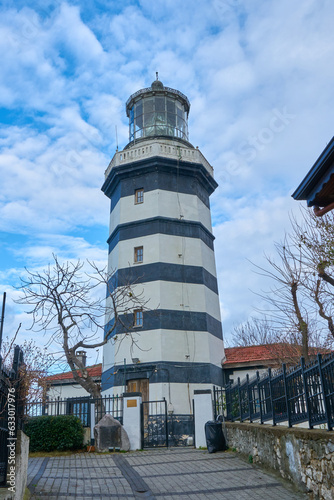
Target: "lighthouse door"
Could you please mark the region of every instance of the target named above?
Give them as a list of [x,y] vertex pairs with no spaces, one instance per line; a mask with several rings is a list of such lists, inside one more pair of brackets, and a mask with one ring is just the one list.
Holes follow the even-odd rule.
[[127,392],[141,392],[142,394],[142,400],[148,401],[149,397],[149,380],[145,378],[141,379],[129,380],[127,382]]

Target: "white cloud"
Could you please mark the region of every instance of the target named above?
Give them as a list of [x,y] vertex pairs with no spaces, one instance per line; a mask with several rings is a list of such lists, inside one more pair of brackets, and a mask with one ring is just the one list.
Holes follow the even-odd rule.
[[[22,238],[19,248],[6,246],[13,259],[17,258],[17,274],[22,271],[22,258],[35,267],[49,261],[52,250],[68,259],[82,255],[102,262],[108,256],[104,241],[108,222],[109,202],[100,190],[106,168],[116,148],[116,125],[120,149],[127,143],[128,128],[124,104],[130,94],[151,84],[157,70],[162,82],[185,93],[191,101],[189,126],[191,142],[200,149],[214,167],[219,187],[212,198],[212,203],[220,292],[226,328],[247,318],[257,300],[248,290],[260,288],[264,284],[252,271],[247,259],[258,260],[263,252],[272,250],[274,240],[279,240],[289,226],[288,211],[298,205],[290,196],[333,134],[333,61],[332,24],[334,5],[328,0],[251,1],[229,0],[152,2],[127,0],[120,4],[73,1],[44,3],[18,0],[15,8],[1,7],[0,28],[0,48],[2,55],[2,71],[0,77],[0,106],[6,109],[0,129],[0,231]],[[2,280],[8,286],[15,281],[16,271],[11,262]],[[294,118],[277,122],[277,112]]]

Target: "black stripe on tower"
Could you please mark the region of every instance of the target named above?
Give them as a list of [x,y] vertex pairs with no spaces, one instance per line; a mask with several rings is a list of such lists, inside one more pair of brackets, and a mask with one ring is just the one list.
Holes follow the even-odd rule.
[[209,208],[209,197],[218,185],[211,175],[202,164],[179,161],[172,159],[160,157],[154,157],[126,164],[125,165],[112,168],[101,189],[111,200],[111,212],[121,197],[131,196],[136,189],[143,188],[145,193],[157,189],[195,195]]
[[[132,365],[126,365],[126,380],[131,380],[135,379],[148,378],[150,384],[159,383],[182,383],[205,384],[212,384],[222,386],[223,378],[223,372],[221,367],[208,363],[176,362],[163,362],[143,363]],[[114,386],[123,386],[124,382],[124,366],[115,366],[102,373],[102,391]]]
[[202,284],[218,295],[218,288],[217,279],[203,267],[178,264],[173,264],[162,262],[156,262],[149,264],[143,264],[120,269],[116,271],[110,279],[109,283],[110,285],[109,289],[113,289],[119,286],[125,286],[131,283],[143,283],[155,281],[164,281],[181,283]]
[[213,250],[213,242],[215,238],[210,231],[208,231],[202,223],[196,221],[180,220],[172,218],[158,216],[153,218],[143,219],[138,221],[130,222],[118,225],[109,237],[107,241],[109,245],[109,254],[120,241],[135,238],[156,234],[161,234],[201,239],[209,248]]
[[[167,330],[182,331],[207,332],[216,337],[222,340],[222,327],[221,322],[205,312],[188,311],[163,309],[158,309],[143,312],[143,327],[134,327],[132,314],[119,315],[119,321],[109,338],[125,333],[132,332],[143,332],[153,330]],[[105,326],[105,335],[107,335],[110,328],[113,324],[113,320]]]

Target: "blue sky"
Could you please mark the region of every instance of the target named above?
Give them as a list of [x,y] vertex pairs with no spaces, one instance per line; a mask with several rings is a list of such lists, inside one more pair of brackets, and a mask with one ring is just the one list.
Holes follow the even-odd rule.
[[330,0],[243,0],[196,0],[128,1],[30,1],[2,2],[0,9],[0,42],[2,58],[0,82],[0,293],[7,290],[8,300],[5,334],[10,334],[23,321],[22,335],[30,336],[26,314],[12,302],[18,293],[14,288],[25,266],[30,269],[43,268],[51,260],[52,252],[65,259],[90,258],[102,264],[106,262],[109,205],[101,190],[105,170],[116,149],[115,129],[117,125],[119,148],[129,142],[125,103],[130,94],[151,84],[157,70],[163,83],[186,94],[191,102],[189,121],[190,142],[199,148],[214,168],[219,187],[212,197],[212,211],[223,326],[227,339],[232,328],[252,315],[260,299],[252,293],[267,285],[255,272],[247,259],[262,265],[264,252],[271,254],[274,241],[282,239],[289,226],[289,213],[298,211],[299,204],[291,199],[292,193],[333,135],[334,55],[332,24],[334,5]]

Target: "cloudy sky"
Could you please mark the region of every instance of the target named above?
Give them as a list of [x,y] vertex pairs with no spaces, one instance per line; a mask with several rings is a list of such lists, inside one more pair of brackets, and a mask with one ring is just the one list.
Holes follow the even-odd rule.
[[0,10],[0,42],[2,58],[0,77],[0,184],[0,293],[7,290],[8,296],[5,335],[10,335],[22,320],[22,335],[26,335],[26,314],[11,301],[18,294],[14,289],[25,266],[31,269],[44,267],[52,259],[52,252],[65,259],[89,258],[101,263],[106,263],[109,205],[101,190],[105,170],[116,149],[115,126],[120,150],[129,142],[125,103],[130,94],[151,84],[157,70],[163,83],[186,94],[191,102],[189,121],[190,142],[199,148],[214,168],[219,187],[211,198],[217,266],[224,332],[227,339],[233,327],[251,316],[260,299],[253,293],[267,286],[253,270],[249,260],[262,265],[264,252],[270,253],[289,227],[289,213],[298,211],[299,203],[292,200],[292,193],[333,135],[334,105],[333,33],[334,3],[330,0],[131,0],[14,1],[2,0]]

